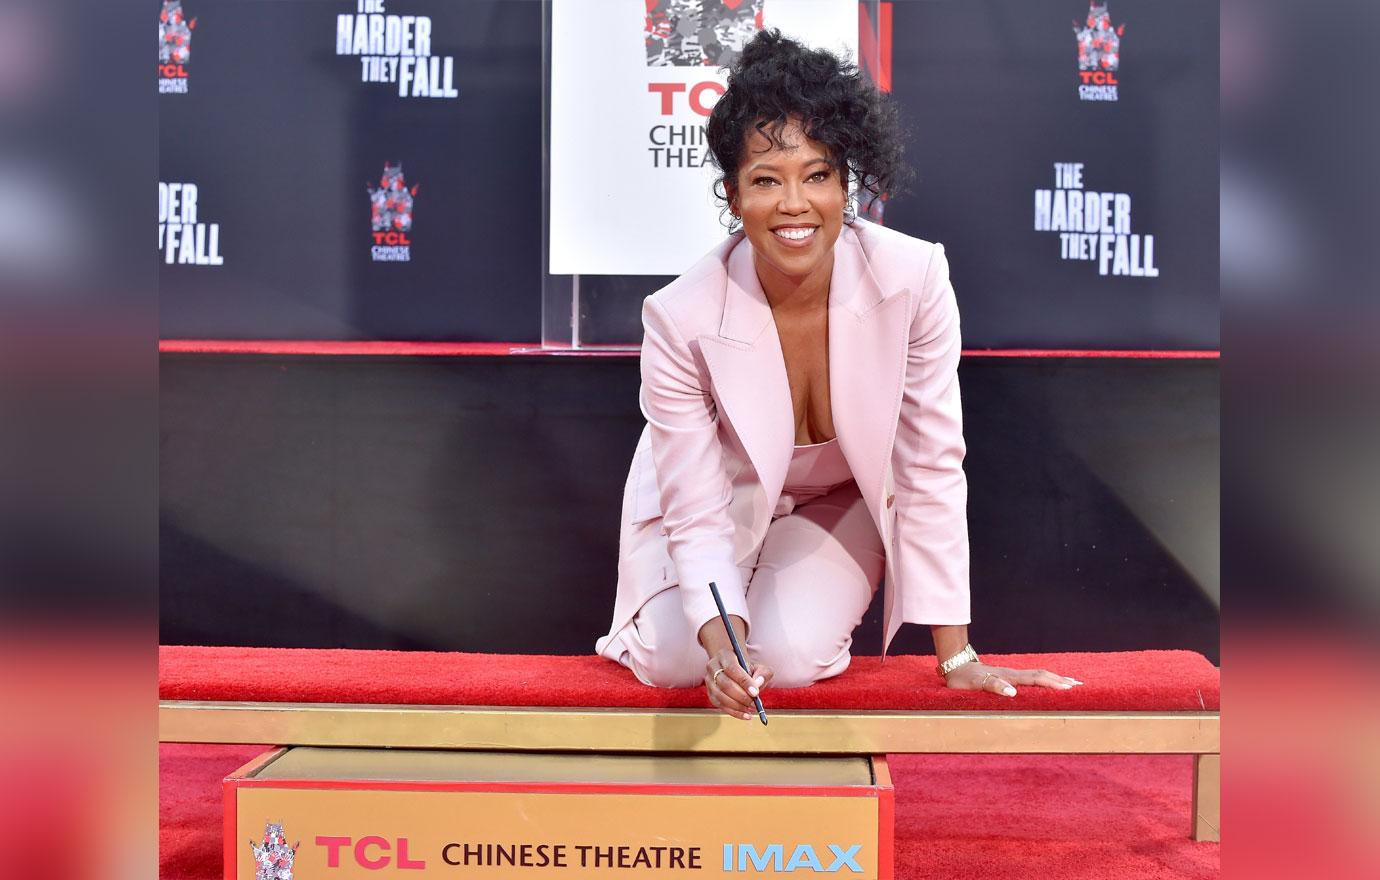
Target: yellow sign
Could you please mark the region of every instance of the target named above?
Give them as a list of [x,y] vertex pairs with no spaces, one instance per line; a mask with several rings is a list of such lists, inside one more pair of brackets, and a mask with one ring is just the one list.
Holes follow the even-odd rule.
[[[289,880],[309,880],[396,877],[640,877],[651,878],[829,874],[862,878],[891,877],[891,789],[884,762],[869,764],[858,784],[809,783],[809,762],[839,759],[788,758],[794,784],[749,781],[772,777],[750,761],[735,758],[642,757],[647,769],[631,775],[655,776],[657,760],[667,762],[671,781],[632,781],[628,772],[607,773],[614,781],[560,778],[591,775],[587,765],[577,773],[513,771],[525,757],[543,770],[596,756],[506,756],[507,773],[452,773],[479,778],[438,779],[442,772],[398,773],[396,767],[366,772],[370,751],[352,749],[357,765],[342,778],[290,778],[291,772],[264,772],[288,752],[280,752],[227,778],[226,880]],[[696,782],[694,760],[706,762],[701,778],[721,778],[739,759],[745,764],[742,782]],[[501,781],[481,777],[493,775],[555,777]],[[380,750],[373,755],[386,764],[391,753]],[[837,767],[822,774],[839,776]]]

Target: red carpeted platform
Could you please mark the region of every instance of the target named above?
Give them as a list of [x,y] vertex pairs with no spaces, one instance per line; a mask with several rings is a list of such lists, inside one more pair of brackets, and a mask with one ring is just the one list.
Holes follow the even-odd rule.
[[[657,689],[644,686],[624,667],[597,656],[553,656],[345,650],[166,646],[160,648],[160,698],[167,700],[368,703],[446,705],[663,708],[709,707],[703,688]],[[945,688],[934,672],[933,656],[856,657],[846,673],[801,690],[769,689],[763,700],[776,709],[956,710],[971,709],[1101,711],[1217,711],[1220,707],[1220,671],[1201,655],[1190,651],[1123,652],[983,655],[984,662],[1020,668],[1046,668],[1086,683],[1067,691],[1023,686],[1015,698]]]
[[[985,880],[1102,880],[1183,880],[1218,877],[1221,845],[1188,840],[1192,758],[1188,756],[1093,755],[1065,756],[894,755],[889,760],[896,792],[896,880],[942,877],[970,877]],[[218,880],[221,876],[222,778],[265,750],[267,746],[163,744],[160,748],[160,877],[164,880]]]

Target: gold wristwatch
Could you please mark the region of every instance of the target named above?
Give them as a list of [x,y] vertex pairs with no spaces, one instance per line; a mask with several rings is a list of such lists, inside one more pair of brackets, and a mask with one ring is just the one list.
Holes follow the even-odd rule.
[[979,662],[979,657],[969,642],[961,651],[936,666],[936,670],[941,678],[946,678],[947,674],[967,662]]

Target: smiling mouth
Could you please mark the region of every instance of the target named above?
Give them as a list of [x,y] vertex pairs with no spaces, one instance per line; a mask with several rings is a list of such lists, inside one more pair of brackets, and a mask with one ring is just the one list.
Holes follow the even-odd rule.
[[817,227],[784,227],[773,230],[773,234],[789,241],[802,242],[811,239],[817,230]]

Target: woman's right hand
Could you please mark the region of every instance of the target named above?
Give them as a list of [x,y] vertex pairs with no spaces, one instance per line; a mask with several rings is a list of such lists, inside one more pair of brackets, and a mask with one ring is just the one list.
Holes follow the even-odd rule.
[[716,650],[708,659],[704,679],[710,703],[735,718],[750,720],[757,717],[753,698],[769,685],[773,676],[772,670],[764,664],[752,663],[751,675],[743,669],[731,647]]

